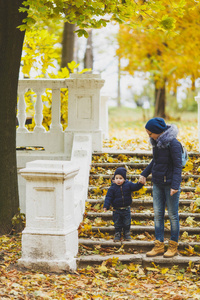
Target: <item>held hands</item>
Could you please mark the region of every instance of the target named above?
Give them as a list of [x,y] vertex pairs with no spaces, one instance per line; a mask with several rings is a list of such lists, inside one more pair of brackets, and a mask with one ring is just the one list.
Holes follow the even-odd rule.
[[179,191],[177,190],[171,189],[170,192],[170,196],[172,196]]
[[[145,185],[146,183],[146,177],[142,176],[139,177],[139,182]],[[171,189],[170,192],[170,196],[172,196],[179,191],[177,190]]]
[[146,177],[142,176],[141,177],[140,175],[139,180],[140,183],[145,185],[146,183]]

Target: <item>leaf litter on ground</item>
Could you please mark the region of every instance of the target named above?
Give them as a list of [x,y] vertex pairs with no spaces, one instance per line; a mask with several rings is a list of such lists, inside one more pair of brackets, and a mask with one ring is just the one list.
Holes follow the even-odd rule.
[[[195,266],[191,263],[188,267],[180,270],[175,266],[171,268],[161,268],[153,263],[151,267],[145,267],[135,264],[122,264],[116,257],[105,261],[100,266],[89,266],[85,268],[78,269],[73,272],[64,272],[60,274],[37,271],[33,271],[19,268],[16,261],[20,258],[21,240],[21,234],[14,236],[1,236],[0,253],[0,297],[2,300],[7,299],[27,300],[36,299],[91,299],[165,299],[199,299],[200,287],[199,274],[200,276],[200,265]],[[101,251],[101,246],[95,247],[96,254]],[[106,253],[111,253],[112,250],[108,248]],[[123,252],[123,247],[120,248],[119,254]]]

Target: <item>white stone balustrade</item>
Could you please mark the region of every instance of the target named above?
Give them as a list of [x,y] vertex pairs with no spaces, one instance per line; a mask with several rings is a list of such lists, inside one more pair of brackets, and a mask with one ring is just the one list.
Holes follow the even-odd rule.
[[[107,108],[102,107],[107,105],[105,99],[101,102],[100,90],[104,83],[100,75],[86,74],[71,74],[70,78],[64,79],[29,79],[19,80],[18,92],[19,96],[18,107],[18,116],[19,126],[17,130],[16,145],[18,147],[37,146],[44,147],[45,151],[17,151],[17,165],[19,170],[25,167],[27,162],[35,160],[70,160],[73,155],[74,147],[73,142],[78,139],[74,137],[77,135],[91,135],[91,140],[92,144],[87,146],[91,155],[92,151],[102,151],[102,136],[108,128],[106,124],[108,121],[108,116],[103,116],[102,114],[108,113]],[[31,89],[36,93],[35,113],[34,117],[36,124],[34,131],[28,131],[25,125],[26,117],[26,106],[24,98],[24,94]],[[42,113],[43,105],[41,96],[47,88],[52,90],[52,101],[51,114],[52,120],[49,131],[45,131],[42,125]],[[61,124],[61,109],[60,90],[63,88],[68,88],[68,100],[69,104],[68,111],[68,126],[64,132]],[[20,174],[18,177],[20,201],[20,207],[22,212],[26,211],[25,188],[26,183]],[[89,176],[87,167],[85,170],[85,176]],[[78,149],[77,142],[75,148]],[[84,143],[80,143],[81,148]],[[76,219],[80,220],[80,216]],[[85,189],[88,189],[86,184]],[[82,183],[78,186],[83,185]]]
[[[107,113],[106,98],[100,98],[100,90],[104,83],[99,75],[86,74],[82,75],[72,74],[69,79],[54,79],[20,80],[18,92],[19,93],[18,114],[19,126],[17,132],[17,146],[43,146],[46,151],[17,151],[18,168],[25,168],[20,171],[19,180],[20,204],[21,211],[26,214],[26,227],[22,234],[22,257],[19,261],[19,265],[28,268],[33,268],[45,271],[61,272],[65,270],[76,270],[76,256],[78,249],[78,227],[83,218],[88,189],[89,175],[92,155],[92,151],[102,151],[102,136],[107,134],[108,128],[105,124],[109,117],[100,115]],[[31,88],[37,95],[34,118],[36,125],[33,131],[29,132],[25,127],[26,113],[26,107],[24,99],[24,93]],[[43,107],[42,96],[46,88],[52,89],[52,121],[49,132],[45,130],[42,124],[43,117],[42,112]],[[64,133],[60,121],[60,88],[68,88],[68,126]]]
[[[47,153],[65,153],[69,158],[71,154],[73,137],[74,133],[82,132],[92,133],[92,139],[93,151],[101,151],[102,147],[102,129],[101,127],[103,116],[101,118],[101,109],[105,114],[106,109],[103,109],[103,102],[106,106],[106,100],[101,103],[100,90],[105,81],[101,79],[100,75],[88,74],[71,74],[70,78],[64,79],[31,79],[19,80],[18,92],[19,96],[18,109],[18,119],[19,127],[17,130],[17,146],[21,147],[28,146],[42,146]],[[26,107],[24,99],[24,93],[31,88],[36,93],[37,97],[35,104],[35,113],[34,117],[36,125],[34,131],[30,132],[25,128],[26,114]],[[43,116],[42,111],[43,109],[42,96],[47,88],[52,90],[52,122],[50,126],[50,130],[46,131],[42,124]],[[65,132],[63,132],[60,120],[61,117],[60,88],[68,88],[68,126]],[[107,116],[103,119],[107,121]]]
[[198,132],[199,146],[199,153],[200,151],[200,91],[197,96],[195,98],[196,102],[197,100],[198,106]]
[[50,272],[61,272],[65,270],[76,270],[76,257],[78,250],[78,237],[77,224],[75,224],[74,178],[78,173],[79,169],[72,162],[54,161],[34,161],[27,163],[26,168],[21,170],[21,174],[26,180],[26,227],[22,233],[22,257],[18,262],[20,266],[32,269],[38,269]]
[[[19,126],[17,130],[17,146],[21,147],[28,146],[40,146],[44,147],[46,152],[51,153],[58,153],[63,152],[64,148],[64,135],[60,121],[60,104],[60,89],[66,86],[65,79],[27,79],[23,80],[19,80],[18,91],[19,96],[18,109],[18,118]],[[35,92],[37,96],[35,104],[35,113],[34,117],[36,125],[34,131],[30,132],[26,129],[25,125],[26,117],[26,108],[25,104],[24,95],[30,88]],[[43,109],[42,96],[47,88],[52,90],[52,108],[51,112],[52,116],[52,122],[49,130],[47,133],[42,124],[43,116]]]

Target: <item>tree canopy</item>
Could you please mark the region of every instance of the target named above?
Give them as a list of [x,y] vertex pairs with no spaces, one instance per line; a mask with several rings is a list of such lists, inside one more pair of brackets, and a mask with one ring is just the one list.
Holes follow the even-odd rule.
[[[21,30],[30,29],[32,25],[42,19],[60,18],[70,23],[74,23],[79,27],[78,34],[87,36],[87,32],[83,29],[90,27],[95,28],[99,28],[106,25],[111,20],[121,23],[125,23],[132,27],[138,25],[141,20],[149,20],[153,29],[174,30],[177,16],[183,16],[185,12],[186,2],[185,0],[166,1],[168,0],[160,1],[132,0],[90,0],[88,1],[82,0],[27,0],[23,2],[24,6],[20,8],[20,12],[26,12],[28,16],[24,19],[22,27],[20,26]],[[166,12],[166,5],[169,8]]]
[[172,32],[160,30],[151,30],[154,26],[153,23],[157,23],[157,20],[147,19],[142,19],[140,23],[135,29],[124,25],[120,25],[120,30],[118,36],[119,48],[117,52],[118,55],[127,59],[127,65],[124,69],[133,75],[135,71],[149,72],[156,84],[156,88],[164,88],[166,83],[169,90],[176,92],[178,84],[178,80],[190,76],[193,82],[200,76],[200,64],[199,60],[200,54],[199,44],[200,36],[200,26],[199,22],[200,6],[196,5],[196,1],[191,0],[184,4],[184,16],[180,13],[173,15],[175,11],[170,9],[169,4],[165,3],[165,10],[169,12],[176,21],[176,26]]

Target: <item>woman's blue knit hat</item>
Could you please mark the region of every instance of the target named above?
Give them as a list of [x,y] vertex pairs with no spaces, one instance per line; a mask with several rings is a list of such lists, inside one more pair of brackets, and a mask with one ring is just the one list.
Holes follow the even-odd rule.
[[151,132],[157,134],[159,134],[163,132],[167,129],[167,126],[163,118],[156,117],[151,119],[146,123],[145,128]]
[[114,178],[117,174],[121,175],[126,181],[126,174],[127,170],[125,168],[121,167],[118,167],[120,168],[117,168],[114,174]]

